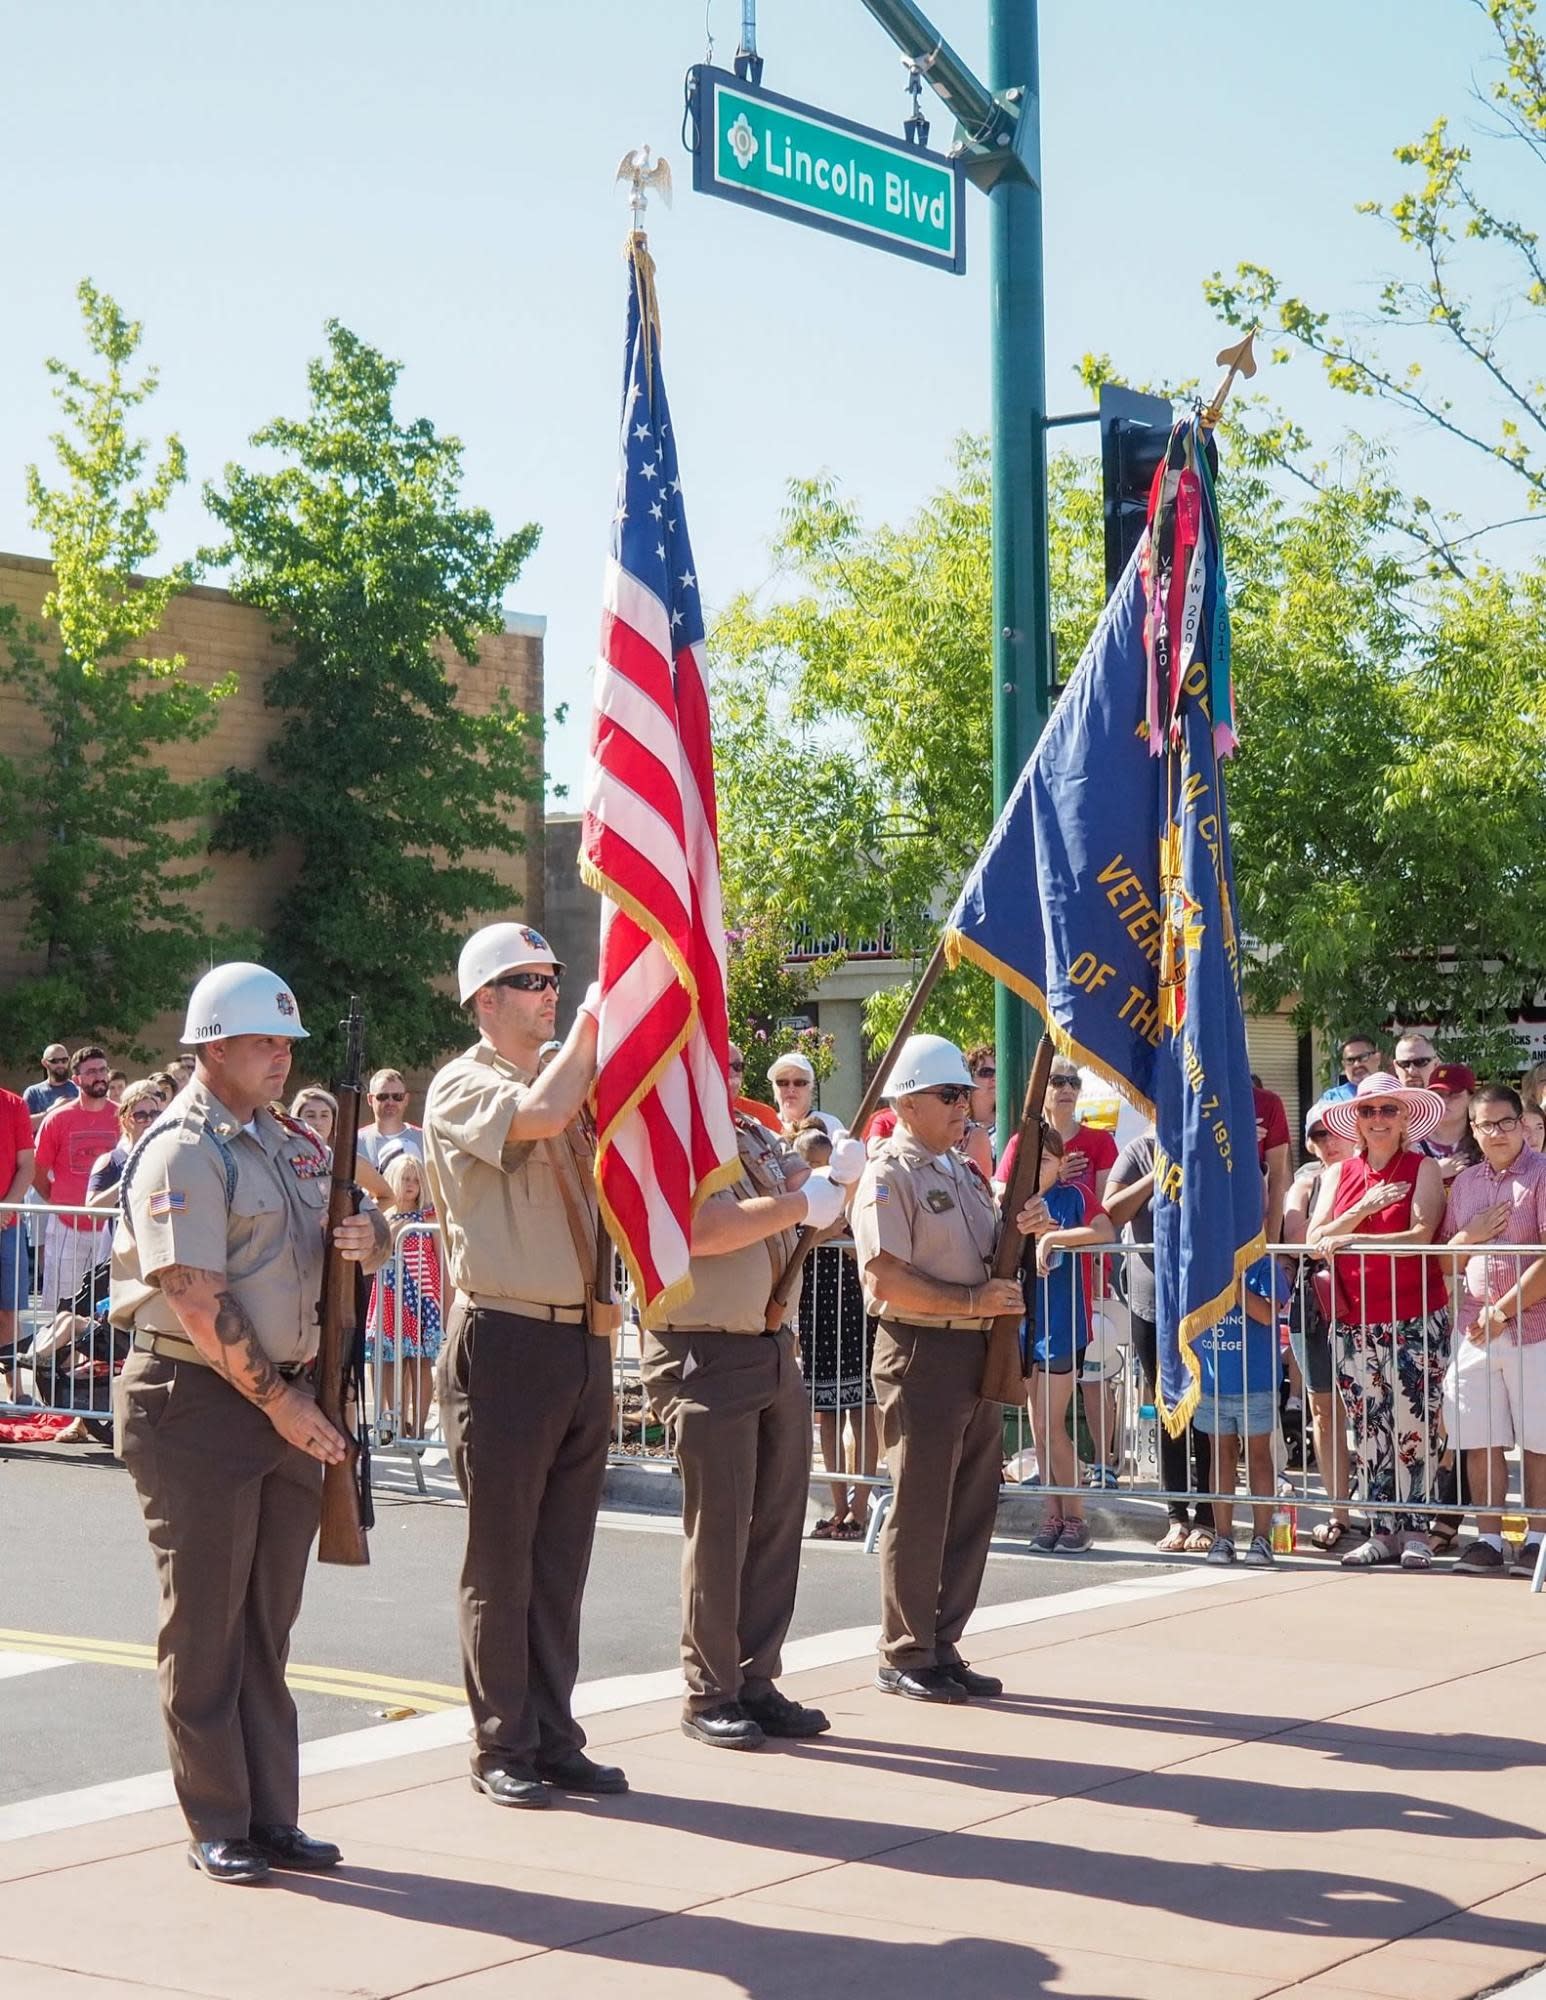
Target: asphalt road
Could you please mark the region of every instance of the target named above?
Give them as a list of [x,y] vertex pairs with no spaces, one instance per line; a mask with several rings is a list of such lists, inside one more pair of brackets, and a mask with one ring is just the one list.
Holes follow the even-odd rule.
[[[0,1805],[154,1771],[165,1764],[153,1667],[156,1597],[153,1566],[132,1486],[110,1453],[94,1446],[9,1447],[0,1455]],[[376,1724],[396,1712],[420,1713],[457,1705],[462,1697],[453,1604],[465,1520],[443,1465],[430,1471],[431,1498],[414,1496],[410,1475],[389,1463],[380,1476],[371,1566],[364,1570],[312,1567],[290,1668],[305,1740],[313,1740]],[[582,1680],[671,1668],[677,1664],[680,1539],[674,1521],[656,1515],[606,1513],[599,1528],[583,1616]],[[872,1624],[878,1617],[878,1564],[855,1545],[807,1544],[792,1637]],[[1064,1592],[1139,1574],[1138,1551],[1098,1549],[1078,1558],[1038,1558],[1006,1549],[990,1558],[982,1602],[996,1603]]]

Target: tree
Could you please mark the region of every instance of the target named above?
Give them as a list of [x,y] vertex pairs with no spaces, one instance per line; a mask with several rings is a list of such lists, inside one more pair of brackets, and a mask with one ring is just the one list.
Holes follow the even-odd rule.
[[[1330,385],[1353,396],[1380,401],[1503,469],[1522,487],[1529,514],[1546,505],[1546,382],[1538,373],[1546,324],[1546,265],[1537,226],[1495,204],[1472,147],[1453,138],[1442,116],[1419,139],[1396,149],[1397,163],[1417,170],[1417,180],[1392,202],[1363,201],[1358,210],[1384,224],[1408,259],[1409,274],[1389,277],[1378,292],[1376,323],[1405,347],[1408,358],[1393,361],[1348,314],[1338,318],[1294,295],[1263,264],[1241,263],[1232,279],[1214,272],[1204,293],[1234,326],[1267,326],[1285,337],[1272,360],[1286,362],[1294,347],[1319,357]],[[1519,200],[1529,171],[1546,170],[1546,39],[1536,25],[1536,0],[1470,0],[1492,29],[1496,72],[1484,99],[1493,109],[1486,150],[1505,152],[1510,195]],[[1416,493],[1400,497],[1391,525],[1425,552],[1433,568],[1459,578],[1474,560],[1479,539],[1509,521],[1469,526]],[[1278,461],[1308,484],[1324,488],[1331,475],[1308,461],[1308,438],[1292,424],[1279,427],[1273,443]],[[1439,370],[1426,357],[1436,344]]]
[[52,438],[61,474],[51,485],[35,465],[27,469],[31,522],[47,539],[54,574],[38,626],[12,604],[0,605],[0,677],[32,710],[43,737],[39,748],[0,755],[0,843],[11,856],[0,898],[20,906],[21,944],[42,954],[43,969],[0,996],[0,1056],[17,1063],[61,1033],[130,1039],[154,1016],[178,1003],[224,933],[212,937],[187,898],[211,871],[198,864],[219,786],[174,781],[156,760],[160,753],[208,734],[230,681],[205,690],[189,680],[182,655],[148,650],[169,605],[194,577],[187,563],[156,579],[140,574],[160,547],[156,520],[187,473],[182,445],[171,435],[155,468],[146,475],[147,442],[129,435],[130,416],[156,390],[156,371],[133,374],[142,328],[86,279],[77,293],[94,374],[53,358],[47,364],[65,426]]
[[[1298,1025],[1336,1032],[1385,1020],[1441,1022],[1447,1051],[1496,1066],[1508,1051],[1506,1018],[1546,982],[1546,947],[1527,892],[1546,833],[1538,747],[1546,733],[1546,581],[1478,566],[1464,578],[1413,579],[1397,548],[1398,485],[1375,451],[1344,456],[1344,481],[1290,500],[1274,477],[1271,412],[1226,438],[1222,496],[1243,746],[1229,773],[1241,921],[1258,948],[1246,961],[1247,997],[1262,1010],[1293,998]],[[828,488],[798,485],[778,550],[787,567],[817,587],[762,614],[739,601],[716,633],[719,769],[730,902],[740,921],[758,910],[825,931],[893,921],[904,949],[926,950],[991,826],[987,776],[989,550],[982,460],[970,444],[959,453],[957,490],[935,499],[907,529],[866,532]],[[1052,564],[1059,659],[1070,668],[1099,610],[1101,532],[1093,469],[1055,459]],[[991,985],[966,969],[937,988],[923,1025],[963,1041],[992,1038]],[[907,997],[892,991],[866,1009],[871,1045],[885,1041]],[[881,830],[922,824],[926,838],[888,842]]]
[[818,1082],[831,1074],[834,1060],[832,1038],[816,1030],[781,1030],[780,1023],[800,1014],[815,984],[843,961],[841,953],[791,971],[786,965],[786,936],[778,920],[762,915],[727,933],[727,1006],[731,1039],[741,1049],[746,1065],[739,1093],[771,1103],[768,1070],[778,1057],[795,1049],[810,1060]]
[[541,792],[540,727],[503,688],[487,715],[459,707],[455,665],[476,663],[478,635],[500,628],[502,599],[539,539],[535,524],[501,538],[486,511],[461,504],[461,442],[438,435],[428,420],[399,421],[392,404],[400,369],[341,324],[327,323],[328,354],[308,366],[310,408],[304,419],[274,419],[251,439],[283,460],[274,472],[227,466],[223,491],[206,487],[206,501],[228,538],[210,559],[234,565],[234,594],[265,611],[286,654],[269,679],[267,702],[286,713],[263,772],[230,772],[234,798],[216,836],[219,847],[259,854],[294,845],[295,865],[266,944],[320,1029],[319,1065],[338,1056],[336,1028],[351,992],[365,996],[372,1049],[404,1067],[431,1062],[466,1032],[453,998],[434,982],[450,971],[471,918],[510,907],[511,893],[480,857],[524,847],[515,815]]

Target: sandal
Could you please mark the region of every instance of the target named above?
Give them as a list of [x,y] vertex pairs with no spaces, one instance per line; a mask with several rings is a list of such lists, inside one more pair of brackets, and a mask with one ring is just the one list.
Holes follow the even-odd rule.
[[849,1518],[834,1525],[831,1532],[831,1539],[846,1542],[862,1540],[867,1532],[864,1524]]
[[836,1518],[825,1518],[817,1521],[810,1531],[809,1539],[823,1540],[836,1538],[842,1525]]
[[1352,1533],[1351,1524],[1337,1519],[1317,1525],[1311,1532],[1310,1541],[1316,1550],[1329,1554],[1335,1552]]
[[1427,1571],[1432,1569],[1434,1565],[1433,1551],[1422,1541],[1413,1541],[1401,1551],[1400,1566],[1403,1571]]
[[1340,1560],[1343,1567],[1366,1568],[1380,1566],[1396,1566],[1400,1558],[1387,1540],[1377,1536],[1372,1536],[1362,1546],[1342,1556]]
[[1215,1538],[1214,1530],[1199,1524],[1188,1533],[1184,1546],[1187,1552],[1207,1554],[1211,1549]]
[[1180,1552],[1185,1550],[1188,1544],[1190,1531],[1186,1522],[1171,1522],[1166,1533],[1157,1545],[1159,1552]]

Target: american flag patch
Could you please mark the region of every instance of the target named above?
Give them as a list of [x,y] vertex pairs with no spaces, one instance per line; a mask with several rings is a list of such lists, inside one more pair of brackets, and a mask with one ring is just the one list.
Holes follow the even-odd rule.
[[890,1199],[890,1189],[888,1184],[878,1181],[874,1184],[873,1199],[876,1206],[886,1205]]
[[151,1192],[147,1210],[154,1219],[186,1211],[186,1196],[185,1191],[167,1188]]

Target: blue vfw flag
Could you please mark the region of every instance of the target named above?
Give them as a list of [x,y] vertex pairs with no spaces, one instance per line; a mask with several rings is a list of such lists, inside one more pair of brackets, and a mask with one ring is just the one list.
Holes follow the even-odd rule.
[[1103,1076],[1157,1125],[1154,1219],[1160,1409],[1174,1434],[1198,1402],[1200,1369],[1191,1344],[1237,1301],[1239,1280],[1263,1247],[1263,1203],[1240,980],[1239,945],[1222,758],[1234,748],[1226,589],[1213,488],[1198,418],[1176,425],[1150,501],[1150,531],[1126,570],[946,925],[947,954],[992,972],[1039,1010],[1058,1049]]

